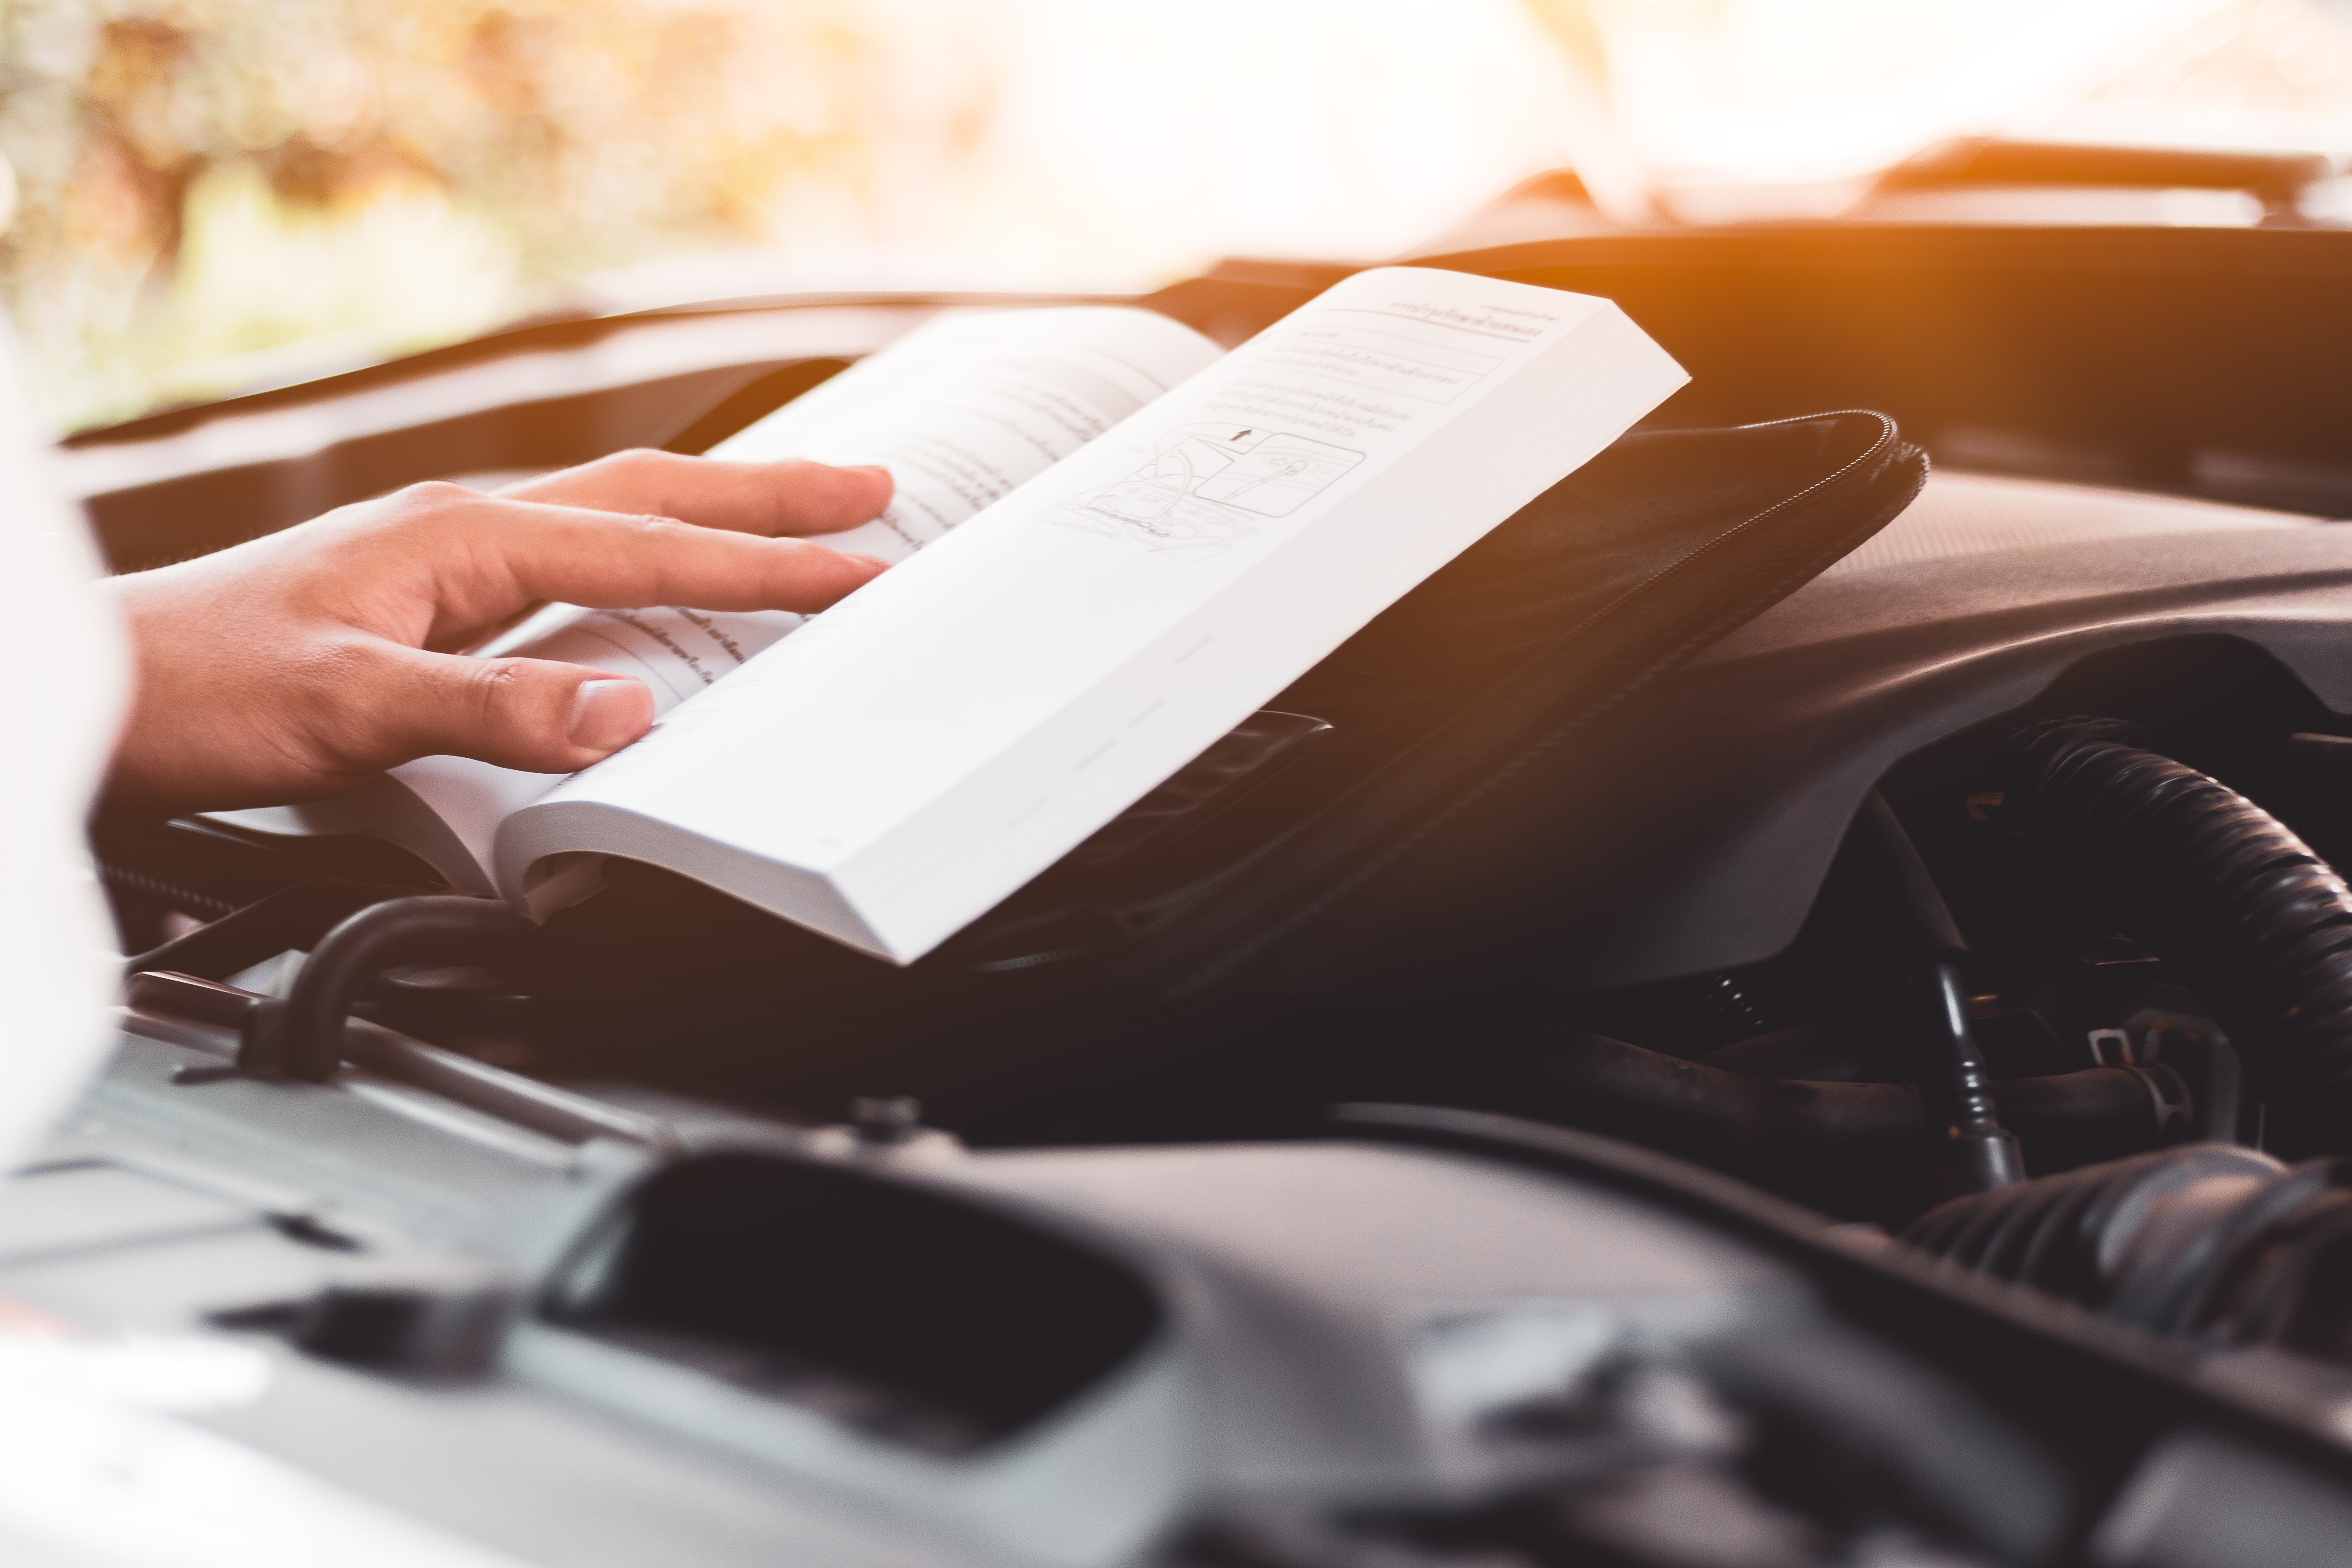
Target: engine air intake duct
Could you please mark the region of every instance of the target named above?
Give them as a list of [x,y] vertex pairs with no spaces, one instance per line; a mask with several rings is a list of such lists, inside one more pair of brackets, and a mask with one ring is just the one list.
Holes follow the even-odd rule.
[[2218,1346],[2273,1345],[2344,1362],[2352,1354],[2352,1161],[2318,1160],[2290,1167],[2265,1154],[2233,1145],[2188,1144],[1941,1204],[1900,1233],[1900,1240],[1971,1272],[2035,1288],[2151,1332],[2192,1337]]

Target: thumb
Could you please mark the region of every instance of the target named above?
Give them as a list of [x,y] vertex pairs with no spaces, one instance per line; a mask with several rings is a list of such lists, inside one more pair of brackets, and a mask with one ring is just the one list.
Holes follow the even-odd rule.
[[394,684],[406,689],[386,691],[383,713],[399,716],[398,733],[383,737],[404,759],[451,753],[524,771],[564,773],[588,766],[646,734],[656,715],[652,693],[641,681],[572,664],[530,658],[482,659],[401,648]]

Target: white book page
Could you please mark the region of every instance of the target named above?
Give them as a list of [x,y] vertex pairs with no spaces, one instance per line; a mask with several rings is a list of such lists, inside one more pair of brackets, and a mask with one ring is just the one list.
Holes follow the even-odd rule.
[[[1218,358],[1222,351],[1191,329],[1156,313],[1125,307],[1061,307],[1027,310],[949,311],[710,449],[710,457],[746,462],[801,457],[840,466],[879,464],[892,471],[894,500],[875,521],[816,541],[835,548],[898,561],[936,540]],[[580,663],[643,679],[653,690],[658,714],[705,689],[803,622],[790,612],[713,613],[680,608],[594,610],[552,605],[475,652],[484,657],[530,657]]]
[[[1682,380],[1680,371],[1603,300],[1434,270],[1395,268],[1351,278],[851,599],[673,715],[655,736],[568,783],[511,824],[500,845],[500,881],[514,891],[532,855],[597,837],[571,808],[610,809],[824,879],[861,908],[898,907],[923,933],[887,944],[901,961],[979,910],[957,905],[992,876],[999,897],[1154,783],[1444,560],[1603,446]],[[1464,420],[1539,360],[1550,368],[1498,414]]]
[[[834,547],[899,561],[948,531],[1221,356],[1221,349],[1187,327],[1154,312],[1119,306],[947,311],[716,447],[708,455],[739,461],[803,458],[841,465],[880,464],[890,468],[896,489],[890,507],[876,521],[819,541]],[[716,613],[678,606],[600,611],[552,604],[472,652],[480,657],[521,657],[572,663],[643,681],[652,692],[657,720],[802,626],[806,618],[788,612]],[[448,833],[400,830],[397,837],[457,884],[488,893],[492,837],[503,818],[557,786],[565,775],[508,770],[465,757],[431,756],[393,769],[390,775],[433,811]],[[383,818],[382,789],[367,785],[368,800],[217,814],[225,820],[274,833],[350,832],[360,818]]]

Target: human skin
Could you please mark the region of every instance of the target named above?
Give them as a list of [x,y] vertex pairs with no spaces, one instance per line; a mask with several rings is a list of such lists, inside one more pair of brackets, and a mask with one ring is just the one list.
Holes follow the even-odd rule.
[[133,647],[134,697],[105,789],[110,805],[176,812],[282,803],[330,795],[413,757],[450,752],[523,770],[562,773],[589,765],[643,735],[653,721],[653,697],[641,682],[574,665],[526,658],[465,658],[460,653],[549,600],[611,609],[674,604],[717,611],[821,610],[884,570],[886,563],[793,538],[839,531],[876,516],[892,494],[887,472],[794,461],[748,465],[633,450],[487,495],[446,482],[416,485],[191,561],[110,580]]

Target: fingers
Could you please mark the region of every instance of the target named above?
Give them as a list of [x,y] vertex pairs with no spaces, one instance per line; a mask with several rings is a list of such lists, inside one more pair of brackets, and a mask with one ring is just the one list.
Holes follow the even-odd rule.
[[673,604],[722,611],[780,609],[809,612],[824,608],[879,574],[887,564],[877,558],[842,553],[818,544],[701,527],[663,517],[633,516],[500,499],[482,502],[488,509],[467,531],[472,566],[492,572],[515,604],[545,599],[613,608]]
[[648,450],[627,451],[509,488],[500,494],[520,500],[677,519],[703,527],[767,536],[806,536],[842,531],[869,521],[882,510],[894,492],[890,475],[880,468],[840,468],[798,459],[762,463],[739,463]]
[[413,487],[356,513],[331,561],[320,558],[318,595],[331,616],[398,641],[440,648],[464,647],[536,602],[558,601],[609,609],[670,604],[722,611],[780,609],[810,612],[826,607],[887,568],[879,559],[839,552],[816,543],[698,527],[667,518],[629,515],[477,493],[446,484]]
[[644,735],[655,719],[653,696],[641,682],[572,665],[535,659],[480,659],[386,647],[374,679],[352,696],[376,708],[386,722],[371,728],[373,742],[396,760],[425,754],[457,754],[530,772],[567,773],[587,766]]

